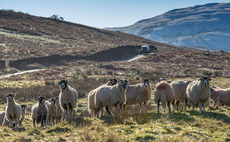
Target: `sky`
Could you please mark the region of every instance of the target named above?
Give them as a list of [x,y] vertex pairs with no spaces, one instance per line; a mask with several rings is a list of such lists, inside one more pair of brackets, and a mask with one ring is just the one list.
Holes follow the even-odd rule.
[[110,27],[122,27],[131,25],[135,23],[140,20],[150,18],[164,13],[170,10],[179,8],[183,8],[198,5],[202,5],[208,3],[213,3],[230,2],[230,0],[0,0],[0,9],[9,9],[13,10],[17,12],[19,11],[24,13],[28,13],[32,15],[45,17],[49,17],[55,14],[63,17],[65,21],[68,21],[93,27],[101,28]]

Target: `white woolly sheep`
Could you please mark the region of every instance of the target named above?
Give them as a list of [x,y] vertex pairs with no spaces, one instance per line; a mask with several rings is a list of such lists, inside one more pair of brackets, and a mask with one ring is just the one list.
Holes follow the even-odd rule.
[[203,108],[203,112],[205,112],[205,103],[209,103],[210,93],[210,80],[212,80],[208,77],[201,77],[200,79],[192,82],[187,86],[186,93],[190,104],[191,103],[193,106],[193,111],[195,106],[199,105],[199,113],[202,113],[202,106]]
[[72,118],[73,109],[75,109],[77,105],[78,94],[77,91],[68,85],[68,81],[66,80],[62,80],[59,82],[60,88],[59,101],[61,106],[64,111],[66,117],[66,121],[70,121]]
[[220,104],[230,106],[230,88],[225,89],[217,88],[213,88],[209,89],[211,90],[211,98],[216,106],[218,106]]
[[111,115],[114,115],[110,112],[109,107],[114,105],[117,110],[117,114],[119,105],[121,110],[122,109],[122,105],[126,102],[126,90],[127,90],[129,86],[129,82],[126,80],[120,80],[116,85],[110,86],[103,86],[97,89],[95,93],[95,97],[94,99],[97,112],[98,116],[100,111],[103,107],[106,107],[107,112]]
[[[18,128],[18,126],[21,114],[21,109],[20,105],[16,103],[14,97],[16,96],[13,94],[8,94],[7,96],[6,94],[7,100],[7,105],[5,109],[5,116],[6,120],[10,121],[9,122],[9,126],[12,127],[13,127],[13,122],[15,122],[15,127]],[[3,125],[7,125],[4,123],[8,123],[5,121],[4,120]]]
[[151,84],[149,79],[146,78],[142,81],[143,82],[135,85],[130,85],[127,91],[126,92],[126,102],[124,106],[125,111],[126,109],[126,105],[134,105],[139,104],[140,106],[140,112],[142,112],[141,106],[143,102],[145,108],[145,104],[150,100],[151,96]]
[[47,119],[47,123],[51,125],[51,126],[55,125],[56,110],[55,100],[53,97],[52,100],[51,98],[47,104],[48,110]]
[[24,121],[26,112],[27,105],[21,105],[21,116],[19,121],[19,125],[22,126],[22,122]]
[[[95,93],[97,89],[103,86],[107,86],[105,85],[110,86],[112,86],[116,84],[117,84],[117,80],[115,79],[110,79],[107,83],[102,85],[95,89],[91,91],[90,92],[88,95],[88,111],[91,112],[91,117],[96,117],[97,113],[97,112],[94,99],[95,97]],[[101,116],[103,112],[102,110],[104,109],[101,109],[101,113],[100,116]]]
[[161,102],[163,108],[166,108],[166,102],[168,107],[169,112],[171,112],[171,108],[170,103],[173,103],[174,91],[171,85],[168,83],[164,81],[162,81],[156,85],[156,90],[154,94],[155,94],[155,102],[157,105],[158,109],[158,113],[159,113],[159,109],[160,103]]
[[58,123],[63,119],[64,110],[61,108],[59,101],[59,98],[57,98],[59,97],[55,98],[56,112],[55,120],[57,124]]
[[175,95],[174,96],[174,101],[176,104],[177,110],[178,112],[178,106],[180,102],[184,102],[185,104],[185,111],[186,109],[186,108],[188,100],[186,92],[186,89],[188,85],[189,84],[193,81],[174,81],[171,83],[170,84],[174,90]]
[[39,102],[33,105],[31,110],[32,112],[32,117],[34,127],[36,122],[37,126],[40,122],[41,123],[41,127],[45,126],[44,125],[46,126],[47,115],[48,113],[48,108],[46,104],[45,103],[45,98],[43,97],[39,97]]

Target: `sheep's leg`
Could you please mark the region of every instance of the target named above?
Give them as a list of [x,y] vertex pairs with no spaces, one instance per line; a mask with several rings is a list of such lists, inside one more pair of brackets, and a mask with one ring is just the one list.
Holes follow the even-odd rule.
[[203,103],[199,102],[199,113],[202,113],[202,104]]
[[202,103],[203,108],[203,112],[205,112],[205,102]]
[[70,122],[72,120],[73,110],[71,103],[69,103],[69,116]]
[[103,107],[100,111],[100,116],[101,118],[104,114],[104,109]]
[[120,104],[119,106],[120,110],[120,114],[123,114],[123,104]]
[[192,110],[193,108],[193,112],[195,107],[194,103],[191,105],[193,105],[192,108],[193,106]]
[[179,101],[176,101],[176,106],[178,112],[179,108],[178,110],[179,102]]
[[167,106],[168,106],[169,113],[171,113],[171,109],[170,102],[167,102]]
[[116,112],[117,118],[119,115],[119,104],[115,104]]
[[160,101],[161,100],[158,100],[157,105],[158,113],[159,113]]
[[9,126],[13,128],[13,123],[12,119],[9,119]]
[[142,113],[142,103],[139,103],[140,109],[140,113]]
[[19,128],[18,127],[19,120],[17,119],[15,119],[15,128]]
[[111,113],[108,106],[106,106],[106,110],[110,116],[111,115],[114,116],[112,112]]
[[33,119],[33,125],[35,128],[35,119]]
[[123,106],[123,111],[125,115],[126,113],[126,104],[123,104],[122,108]]
[[187,103],[188,105],[188,100],[186,98],[185,101],[185,110],[186,112]]

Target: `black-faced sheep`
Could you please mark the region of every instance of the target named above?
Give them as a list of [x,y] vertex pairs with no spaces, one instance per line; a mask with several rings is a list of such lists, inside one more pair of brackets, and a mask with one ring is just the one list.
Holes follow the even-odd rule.
[[[117,80],[115,79],[110,79],[107,83],[102,85],[95,89],[91,91],[90,92],[88,95],[88,111],[90,112],[91,116],[92,117],[96,117],[97,113],[97,111],[94,99],[95,97],[95,93],[97,89],[103,86],[112,86],[116,84],[117,84]],[[101,113],[100,116],[101,116],[103,112],[102,110],[104,109],[101,109]]]
[[68,85],[68,81],[66,80],[62,80],[59,82],[60,88],[59,101],[61,106],[64,111],[66,118],[64,118],[68,121],[70,121],[72,118],[73,109],[75,109],[77,105],[78,94],[76,90]]
[[185,104],[185,111],[186,109],[186,108],[188,100],[186,92],[186,89],[188,85],[189,84],[193,81],[174,81],[171,83],[170,84],[174,90],[175,95],[174,96],[174,101],[176,104],[177,110],[178,112],[178,106],[180,102],[184,102]]
[[202,113],[202,106],[203,108],[203,112],[205,112],[205,103],[209,103],[210,93],[210,80],[212,80],[208,77],[201,77],[200,79],[192,82],[187,86],[186,93],[190,104],[191,103],[193,106],[193,111],[195,106],[199,105],[199,113]]
[[109,107],[111,106],[115,106],[116,110],[117,108],[117,112],[119,111],[118,109],[119,105],[121,110],[122,106],[126,101],[126,90],[127,90],[129,86],[129,82],[126,80],[120,80],[116,85],[110,86],[103,86],[97,89],[95,93],[95,99],[94,97],[95,103],[96,108],[98,115],[100,111],[103,107],[106,107],[107,112],[112,115],[114,115],[110,112]]
[[151,84],[149,79],[144,79],[141,83],[134,85],[130,85],[127,91],[126,92],[126,102],[124,106],[124,110],[126,107],[126,105],[134,105],[139,104],[140,106],[140,112],[142,111],[141,107],[142,103],[143,103],[145,107],[145,104],[150,100],[151,96]]
[[211,98],[216,106],[220,105],[218,104],[230,106],[230,88],[225,89],[217,88],[212,88],[210,89],[211,91]]
[[32,111],[32,115],[33,125],[36,126],[35,123],[37,124],[41,123],[41,127],[45,126],[44,125],[46,126],[47,115],[48,113],[48,108],[46,104],[45,103],[45,98],[43,97],[39,97],[39,102],[33,105],[31,111]]
[[[10,121],[9,122],[9,126],[12,127],[13,127],[13,122],[15,122],[15,127],[17,128],[18,126],[21,114],[21,109],[20,105],[16,103],[14,97],[16,96],[13,94],[8,94],[7,96],[6,94],[7,100],[7,105],[5,109],[5,116],[6,120]],[[3,123],[3,125],[5,125],[4,123],[8,123],[5,121]]]
[[171,108],[170,103],[173,103],[174,99],[173,100],[174,95],[174,91],[171,85],[168,83],[164,81],[162,81],[156,85],[156,90],[154,94],[155,94],[155,102],[157,105],[158,109],[158,113],[159,113],[159,109],[160,103],[161,102],[163,108],[166,108],[166,102],[168,107],[169,112],[171,112]]
[[27,105],[21,105],[21,117],[19,121],[19,125],[22,126],[22,122],[24,121],[26,112]]
[[56,110],[55,100],[53,97],[52,100],[51,98],[47,104],[48,110],[47,119],[47,123],[51,125],[51,126],[55,125]]

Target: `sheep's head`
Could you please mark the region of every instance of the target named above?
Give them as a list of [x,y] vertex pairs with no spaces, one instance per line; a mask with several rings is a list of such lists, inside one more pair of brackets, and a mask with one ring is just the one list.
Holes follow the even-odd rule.
[[129,81],[125,80],[120,80],[120,84],[121,84],[123,88],[127,90],[129,86]]
[[68,81],[66,80],[61,80],[58,84],[60,85],[61,89],[65,89],[67,87]]
[[55,103],[59,103],[59,98],[57,98],[59,97],[55,98]]
[[39,97],[39,99],[38,97],[39,103],[44,104],[45,104],[45,97],[41,96],[43,97]]
[[21,105],[21,108],[23,112],[24,110],[25,112],[27,105]]
[[150,80],[146,78],[142,81],[143,83],[145,88],[149,86],[150,86]]
[[111,86],[112,85],[118,84],[116,83],[118,82],[117,79],[110,79]]
[[9,94],[4,96],[7,97],[8,102],[9,101],[13,101],[15,96],[17,95],[14,94]]
[[50,100],[51,105],[55,105],[55,99],[53,98],[51,99]]
[[201,83],[205,86],[210,84],[211,79],[208,77],[201,77],[200,79]]

